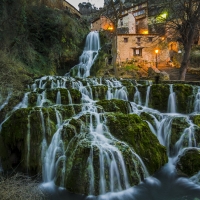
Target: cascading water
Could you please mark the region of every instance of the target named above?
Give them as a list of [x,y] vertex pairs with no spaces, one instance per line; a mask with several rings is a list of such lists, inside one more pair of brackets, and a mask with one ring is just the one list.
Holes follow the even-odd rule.
[[97,31],[93,31],[89,33],[86,39],[86,41],[83,53],[82,54],[79,59],[79,64],[75,66],[71,69],[69,73],[65,74],[68,76],[72,76],[75,77],[84,78],[90,76],[90,70],[92,66],[98,55],[98,50],[99,52],[100,46],[99,34]]
[[145,104],[145,106],[148,107],[149,103],[149,96],[152,84],[151,81],[149,86],[148,84],[147,90]]
[[[146,99],[142,98],[141,91],[136,82],[132,83],[132,90],[116,79],[101,79],[96,78],[77,80],[69,76],[59,77],[46,76],[36,80],[31,86],[29,92],[25,93],[24,97],[21,103],[17,104],[6,118],[1,121],[0,128],[8,120],[12,113],[20,109],[24,110],[32,104],[32,99],[35,99],[35,104],[27,116],[26,148],[27,153],[25,158],[28,172],[30,167],[32,147],[31,146],[31,139],[33,135],[31,121],[39,118],[41,126],[39,127],[41,134],[40,148],[41,155],[43,179],[45,183],[55,183],[60,186],[65,187],[69,181],[74,181],[77,185],[81,181],[81,177],[87,178],[87,191],[91,196],[86,197],[86,199],[110,199],[142,200],[179,199],[165,191],[172,191],[176,186],[181,188],[190,186],[189,193],[194,191],[195,195],[193,199],[200,196],[200,188],[194,184],[199,184],[200,173],[198,173],[190,179],[195,183],[190,182],[186,179],[176,177],[175,167],[180,158],[187,150],[194,149],[199,150],[198,133],[199,129],[192,119],[193,115],[189,116],[185,114],[178,114],[176,106],[176,96],[173,90],[173,85],[170,85],[170,96],[169,94],[167,113],[163,113],[149,107],[153,85],[150,82],[146,87]],[[107,101],[117,100],[116,102],[125,102],[127,107],[124,112],[127,116],[130,114],[144,116],[144,112],[148,117],[144,119],[147,123],[151,131],[158,139],[161,144],[166,147],[169,161],[155,177],[149,177],[149,173],[143,161],[132,146],[114,136],[109,127],[109,118],[112,118],[112,114],[108,115],[101,105],[97,104],[99,99]],[[80,58],[80,63],[72,69],[68,75],[72,75],[81,78],[85,78],[90,75],[90,69],[96,58],[100,47],[99,40],[97,32],[92,32],[87,36],[86,45],[84,51]],[[196,115],[200,111],[200,89],[198,88],[195,93],[193,110]],[[137,179],[141,184],[133,188],[130,188],[132,179]],[[119,110],[118,105],[111,102],[111,112],[115,112]],[[75,93],[81,95],[81,102],[76,103]],[[136,140],[138,147],[141,137],[136,138],[137,134],[130,140]],[[71,171],[77,174],[77,181],[71,178],[72,176]],[[166,189],[161,176],[169,182]],[[0,107],[3,109],[7,103],[7,99]],[[181,191],[181,197],[188,195]],[[56,126],[53,125],[52,119],[56,120]],[[83,160],[82,155],[87,155],[87,159]],[[174,188],[168,186],[171,181]],[[178,131],[174,131],[174,127],[178,127]],[[147,163],[152,161],[146,157]],[[61,94],[67,94],[63,99]],[[146,105],[142,106],[142,99]],[[112,120],[116,122],[116,115]],[[97,197],[91,195],[101,194]],[[144,151],[149,151],[145,146]],[[131,129],[131,125],[125,128]],[[37,117],[32,116],[35,112]],[[121,134],[126,136],[126,132]],[[0,162],[0,171],[2,170]],[[78,197],[80,200],[84,197]],[[76,187],[84,187],[80,185]],[[62,199],[62,197],[56,199]]]
[[198,90],[195,96],[194,110],[194,112],[198,112],[196,113],[200,112],[200,88],[199,87],[197,88]]
[[170,84],[170,92],[168,102],[168,109],[167,109],[169,113],[176,113],[176,95],[174,91],[173,90],[173,86],[174,85]]
[[[40,88],[40,93],[37,93],[35,105],[37,109],[39,109],[43,139],[41,143],[41,157],[43,164],[43,178],[46,183],[56,181],[60,186],[64,186],[68,180],[64,178],[68,172],[67,160],[72,161],[77,148],[85,143],[86,137],[89,142],[90,149],[87,160],[87,173],[89,178],[88,193],[92,195],[95,194],[96,187],[95,185],[96,169],[95,164],[98,160],[99,164],[99,183],[98,188],[100,196],[99,199],[129,199],[128,195],[137,195],[133,192],[137,187],[134,189],[130,189],[130,182],[127,171],[127,166],[121,148],[122,146],[124,151],[128,151],[133,165],[136,170],[138,166],[144,175],[142,178],[138,171],[137,174],[138,178],[141,182],[145,176],[146,184],[150,186],[152,182],[159,185],[159,181],[155,178],[146,178],[149,176],[145,166],[141,158],[125,143],[115,138],[111,133],[106,125],[107,121],[106,117],[102,108],[96,105],[96,99],[100,98],[100,94],[101,90],[97,89],[105,85],[107,88],[104,98],[109,100],[116,99],[126,101],[130,98],[126,86],[123,86],[122,82],[112,79],[103,80],[91,79],[84,80],[84,82],[68,77],[63,78],[57,77],[48,77],[38,80],[30,87],[34,93]],[[189,116],[175,113],[163,113],[149,108],[147,104],[151,91],[147,85],[146,90],[145,106],[142,106],[136,98],[134,102],[130,102],[130,108],[126,110],[129,113],[134,113],[138,115],[142,114],[143,112],[148,113],[152,120],[148,122],[150,128],[157,137],[162,145],[166,146],[169,158],[169,164],[163,169],[169,171],[169,169],[173,171],[179,157],[184,153],[186,149],[194,148],[198,148],[198,144],[196,140],[196,134],[197,126],[191,121]],[[67,102],[72,107],[73,100],[69,88],[69,84],[75,90],[79,91],[81,95],[82,107],[78,112],[73,109],[73,119],[67,120],[62,120],[62,114],[59,110],[63,102],[58,101],[59,91],[62,89],[66,90],[67,98],[62,100]],[[49,118],[50,114],[44,114],[42,108],[45,102],[50,104],[49,95],[46,91],[47,85],[54,90],[55,96],[53,108],[57,122],[56,131],[49,143],[46,137],[50,134],[48,130],[51,123]],[[177,119],[184,122],[186,127],[182,130],[172,146],[171,139],[174,135],[173,125]],[[27,168],[29,165],[30,155],[31,133],[30,129],[31,112],[28,116],[27,147]],[[65,127],[69,127],[74,130],[74,136],[66,147],[63,137]],[[85,124],[82,122],[78,133],[78,129],[71,127],[71,120],[75,119],[80,120],[85,118]],[[27,107],[30,93],[26,93],[23,102],[16,108],[18,109]],[[132,99],[139,95],[139,89],[135,87]],[[58,171],[62,172],[59,180],[54,180]],[[198,89],[194,99],[194,106],[198,99]],[[76,149],[71,152],[70,146],[75,143]],[[129,189],[124,191],[122,196],[117,192],[125,189]],[[191,180],[197,181],[194,176]],[[49,80],[52,84],[46,84]]]
[[136,91],[134,95],[134,102],[139,105],[141,105],[141,98],[140,93],[137,86],[135,86]]

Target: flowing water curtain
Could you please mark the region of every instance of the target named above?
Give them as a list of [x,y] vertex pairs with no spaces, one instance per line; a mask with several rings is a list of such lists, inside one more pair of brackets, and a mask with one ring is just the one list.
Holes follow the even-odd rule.
[[[131,173],[126,165],[125,159],[133,165],[135,176],[140,181],[148,174],[140,157],[136,154],[132,148],[125,143],[115,138],[110,132],[106,124],[106,118],[103,110],[96,106],[94,99],[101,96],[97,93],[101,90],[92,90],[92,86],[102,85],[102,80],[90,79],[83,81],[67,77],[62,78],[58,77],[44,77],[39,79],[30,87],[35,96],[35,108],[40,117],[42,138],[41,145],[43,147],[41,155],[43,162],[43,177],[46,182],[55,181],[57,185],[65,186],[72,175],[73,170],[77,161],[76,159],[80,152],[87,152],[86,160],[83,161],[86,163],[86,170],[87,178],[90,177],[88,185],[88,193],[93,194],[99,193],[102,194],[109,191],[118,191],[130,187],[129,173]],[[177,154],[170,153],[171,150],[174,150],[171,143],[172,131],[174,120],[181,117],[177,115],[164,114],[149,108],[146,106],[144,107],[138,102],[131,102],[132,108],[132,112],[139,114],[143,111],[150,114],[154,120],[148,123],[152,125],[151,129],[157,136],[162,144],[166,146],[169,152],[169,157],[180,155],[183,148],[194,147],[198,145],[196,138],[195,126],[191,120],[187,117],[181,116],[186,121],[186,125],[180,135],[173,144],[177,150]],[[67,95],[68,103],[72,105],[73,99],[69,91],[70,86],[78,93],[80,91],[82,104],[81,109],[76,110],[76,115],[74,108],[71,116],[74,117],[67,121],[63,120],[64,112],[61,107],[63,102],[61,88],[65,90]],[[113,79],[109,80],[103,80],[103,83],[106,83],[109,99],[115,98],[127,101],[128,99],[127,89],[120,81]],[[50,143],[47,139],[47,130],[51,123],[48,119],[49,115],[43,112],[47,106],[51,108],[55,114],[56,124],[56,129]],[[31,150],[30,133],[29,129],[32,113],[27,119],[27,167],[30,165],[29,160]],[[16,106],[16,110],[25,109],[30,105],[30,99],[31,91],[24,95],[22,102]],[[54,91],[54,98],[50,99],[50,90]],[[72,133],[71,138],[66,141],[66,137]],[[135,92],[138,96],[139,92],[135,88]],[[148,91],[145,98],[149,98]],[[198,102],[198,89],[196,97]],[[93,91],[98,94],[93,95]]]
[[70,76],[74,77],[85,78],[89,76],[90,76],[90,70],[96,59],[98,55],[98,52],[100,48],[100,44],[99,33],[96,31],[91,31],[87,36],[85,45],[84,50],[82,54],[79,59],[79,64],[75,66],[71,69],[69,73],[66,74],[66,76]]
[[198,112],[196,113],[200,112],[200,87],[195,88],[197,89],[197,92],[195,96],[194,108],[194,112]]

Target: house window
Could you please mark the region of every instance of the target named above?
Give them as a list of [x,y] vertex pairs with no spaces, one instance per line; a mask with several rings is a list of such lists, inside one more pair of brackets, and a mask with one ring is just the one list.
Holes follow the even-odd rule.
[[142,48],[134,48],[133,51],[133,56],[142,56]]
[[141,38],[139,37],[137,37],[137,42],[141,42]]
[[123,26],[123,19],[120,19],[120,25]]
[[153,37],[149,37],[148,40],[150,42],[154,41],[153,40]]
[[128,42],[128,38],[124,38],[124,43],[127,43]]

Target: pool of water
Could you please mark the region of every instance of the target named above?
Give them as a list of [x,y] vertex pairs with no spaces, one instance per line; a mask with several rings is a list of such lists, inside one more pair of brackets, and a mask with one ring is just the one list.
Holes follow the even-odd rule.
[[108,193],[103,195],[97,196],[88,196],[73,194],[64,189],[56,187],[52,184],[42,184],[41,186],[43,190],[47,195],[49,200],[200,200],[200,185],[194,184],[191,180],[186,177],[180,176],[177,174],[175,169],[167,164],[163,167],[153,176],[147,178],[137,186],[128,189],[124,191],[113,193]]

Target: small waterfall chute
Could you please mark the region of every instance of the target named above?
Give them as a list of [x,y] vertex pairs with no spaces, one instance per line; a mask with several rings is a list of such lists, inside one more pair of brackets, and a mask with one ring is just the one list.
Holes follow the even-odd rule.
[[168,110],[167,108],[168,113],[176,113],[177,112],[176,105],[176,95],[174,91],[173,90],[173,86],[174,85],[170,84],[170,92],[168,100]]
[[75,66],[71,69],[69,73],[66,74],[66,76],[70,76],[74,77],[85,78],[89,76],[90,76],[90,70],[92,66],[98,55],[98,52],[100,48],[100,44],[99,33],[96,31],[91,31],[87,36],[85,45],[84,50],[82,54],[79,59],[79,64]]

